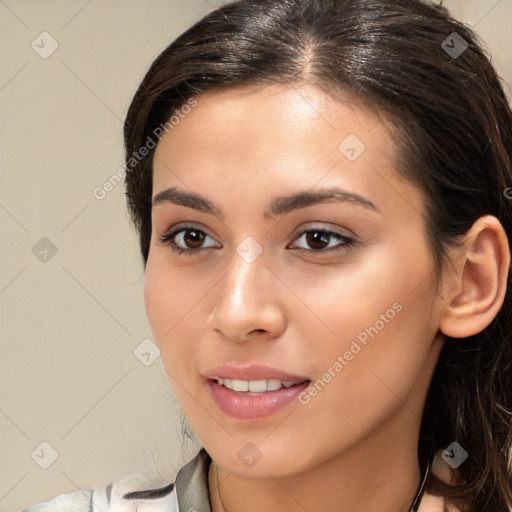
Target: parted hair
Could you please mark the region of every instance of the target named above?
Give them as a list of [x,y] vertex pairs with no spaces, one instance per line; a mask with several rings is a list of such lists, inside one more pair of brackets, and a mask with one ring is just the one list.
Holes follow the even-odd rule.
[[[471,28],[455,20],[444,7],[417,0],[239,0],[213,11],[174,40],[152,63],[129,106],[124,128],[127,167],[126,180],[127,207],[139,238],[144,267],[150,251],[153,148],[145,157],[134,160],[133,156],[180,107],[198,95],[235,86],[276,84],[311,84],[335,98],[346,93],[390,122],[397,149],[396,171],[421,189],[426,201],[424,224],[429,248],[438,278],[447,264],[447,247],[461,245],[470,227],[483,215],[490,214],[500,219],[512,247],[512,114],[502,83],[484,47]],[[430,493],[444,496],[464,512],[510,512],[512,508],[512,307],[511,276],[509,268],[504,305],[487,329],[463,340],[447,337],[430,385],[422,418],[418,455],[421,460],[457,441],[469,455],[457,470],[458,484],[449,486],[431,473],[425,487]]]

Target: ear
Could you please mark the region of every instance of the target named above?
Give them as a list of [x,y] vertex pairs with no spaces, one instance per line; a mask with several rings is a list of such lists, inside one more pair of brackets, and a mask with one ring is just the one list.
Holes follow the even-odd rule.
[[506,234],[502,225],[496,217],[488,215],[478,219],[467,233],[463,246],[454,250],[453,267],[443,272],[443,281],[439,294],[443,300],[441,307],[440,331],[447,336],[455,338],[464,338],[481,332],[492,322],[503,304],[510,267],[511,254]]

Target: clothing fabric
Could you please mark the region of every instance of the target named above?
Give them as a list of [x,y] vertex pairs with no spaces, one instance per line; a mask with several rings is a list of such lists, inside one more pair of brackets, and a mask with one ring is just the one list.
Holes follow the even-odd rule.
[[21,512],[211,512],[208,481],[208,472],[211,460],[205,449],[201,448],[197,455],[190,461],[180,468],[174,482],[159,488],[142,489],[140,484],[135,483],[131,484],[132,490],[127,491],[126,483],[114,482],[92,489],[85,489],[63,494],[47,502],[35,504],[26,508]]
[[[201,448],[197,455],[190,461],[180,468],[174,482],[156,489],[135,489],[127,492],[126,487],[115,482],[93,489],[79,490],[74,492],[61,495],[50,501],[36,504],[24,509],[22,512],[212,512],[209,492],[208,475],[211,459],[205,449]],[[423,472],[417,498],[410,512],[417,512],[424,490],[424,486],[430,465],[430,462]]]

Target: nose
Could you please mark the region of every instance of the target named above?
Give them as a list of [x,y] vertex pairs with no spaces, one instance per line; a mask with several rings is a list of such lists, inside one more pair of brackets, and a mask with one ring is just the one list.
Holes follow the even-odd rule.
[[216,293],[215,307],[208,317],[207,323],[208,327],[224,338],[237,343],[243,343],[254,339],[262,340],[277,338],[286,328],[286,316],[284,308],[284,295],[283,285],[270,268],[266,265],[264,256],[260,255],[257,259],[249,263],[244,260],[236,253],[232,260],[231,267],[215,289]]

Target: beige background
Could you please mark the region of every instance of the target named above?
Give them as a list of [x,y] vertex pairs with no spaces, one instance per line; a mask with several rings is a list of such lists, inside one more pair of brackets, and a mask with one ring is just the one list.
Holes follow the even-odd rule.
[[[2,231],[0,283],[1,332],[0,359],[0,512],[12,511],[78,488],[89,488],[130,473],[145,472],[170,479],[198,447],[182,443],[179,411],[158,360],[146,367],[133,353],[142,341],[152,336],[145,314],[143,299],[143,273],[136,238],[128,223],[122,183],[100,200],[92,194],[122,166],[122,121],[132,95],[153,58],[179,33],[223,1],[219,0],[177,0],[155,1],[129,0],[40,1],[0,0],[1,67],[0,74],[0,140],[1,162],[0,223]],[[512,94],[512,0],[454,0],[445,2],[457,16],[477,28]],[[52,55],[43,60],[30,45],[45,30],[60,45]],[[40,443],[49,443],[59,456],[46,470],[39,466],[51,462],[52,449]],[[47,237],[58,252],[45,254],[49,243],[40,239]]]

